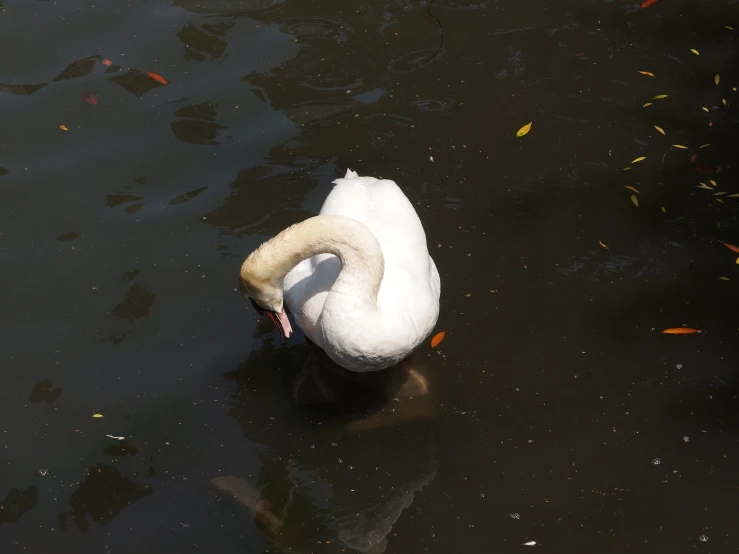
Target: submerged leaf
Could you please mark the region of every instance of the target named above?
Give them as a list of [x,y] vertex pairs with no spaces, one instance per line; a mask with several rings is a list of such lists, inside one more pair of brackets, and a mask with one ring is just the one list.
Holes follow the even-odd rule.
[[440,344],[444,338],[445,336],[445,331],[441,331],[435,335],[434,336],[431,341],[431,347],[434,348]]
[[722,244],[731,250],[736,253],[739,253],[739,247],[735,246],[732,244],[724,242],[721,242],[721,244]]
[[637,207],[639,206],[639,202],[637,197],[635,196],[637,195],[631,195],[630,200],[631,198],[632,203]]
[[641,193],[637,189],[632,186],[626,185],[625,188],[626,188],[633,191],[637,193]]
[[672,147],[680,149],[688,149],[688,147],[682,145],[674,144],[673,143]]
[[700,55],[698,51],[695,49],[690,49],[690,51],[696,55]]
[[521,137],[527,134],[528,134],[531,129],[532,125],[533,122],[530,122],[522,127],[518,130],[516,135],[517,137]]
[[667,328],[660,332],[663,334],[690,334],[699,333],[700,331],[696,329],[685,327],[679,327],[677,328]]
[[647,158],[644,156],[634,159],[631,163],[633,163],[631,164],[639,162]]
[[665,131],[660,127],[656,125],[654,125],[654,128],[662,134],[665,135]]
[[95,94],[89,93],[85,93],[83,97],[83,100],[88,103],[92,105],[97,105],[98,103],[98,98]]

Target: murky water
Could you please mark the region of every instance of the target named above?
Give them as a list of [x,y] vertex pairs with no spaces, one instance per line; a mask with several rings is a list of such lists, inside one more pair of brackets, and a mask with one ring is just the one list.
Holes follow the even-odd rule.
[[[735,551],[735,511],[739,449],[737,357],[737,255],[719,242],[738,244],[736,156],[738,3],[734,0],[699,2],[662,0],[645,9],[637,2],[594,0],[379,2],[216,0],[56,2],[0,1],[0,230],[3,364],[0,368],[0,535],[4,552],[161,553],[216,552],[507,552],[543,548],[550,552]],[[315,406],[315,392],[336,377],[300,334],[282,342],[236,291],[239,262],[259,243],[318,210],[332,184],[348,167],[362,174],[395,179],[418,208],[442,279],[441,346],[421,348],[392,373],[368,382],[333,384],[337,402]],[[687,325],[701,334],[663,335],[660,330]],[[424,385],[412,391],[401,385],[409,374]],[[515,131],[531,121],[531,131],[519,139]]]

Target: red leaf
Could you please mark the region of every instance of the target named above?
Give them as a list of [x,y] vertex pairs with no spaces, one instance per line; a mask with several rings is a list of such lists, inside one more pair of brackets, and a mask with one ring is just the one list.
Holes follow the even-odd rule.
[[108,67],[112,65],[113,62],[111,60],[107,59],[103,60],[102,59],[101,63],[104,67]]
[[167,85],[169,83],[168,82],[164,77],[157,73],[153,72],[147,72],[148,76],[155,81],[163,85]]
[[646,8],[660,0],[644,0],[641,5],[642,8]]
[[84,101],[92,105],[97,105],[98,103],[98,97],[94,94],[89,93],[85,93],[83,97]]
[[731,250],[736,253],[739,253],[739,247],[733,245],[729,243],[723,242],[720,243],[722,244]]
[[445,336],[445,331],[443,331],[438,333],[432,338],[431,343],[431,347],[434,348],[440,344],[441,343]]

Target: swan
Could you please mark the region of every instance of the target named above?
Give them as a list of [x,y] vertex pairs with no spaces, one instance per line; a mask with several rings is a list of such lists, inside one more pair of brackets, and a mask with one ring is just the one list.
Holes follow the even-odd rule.
[[353,372],[370,372],[393,366],[405,358],[431,334],[439,316],[440,277],[436,266],[428,251],[424,229],[412,204],[394,181],[359,175],[348,168],[345,178],[337,178],[318,215],[292,225],[262,244],[247,257],[240,268],[240,290],[260,314],[268,316],[284,339],[292,336],[292,328],[285,309],[285,304],[302,331],[338,365]]

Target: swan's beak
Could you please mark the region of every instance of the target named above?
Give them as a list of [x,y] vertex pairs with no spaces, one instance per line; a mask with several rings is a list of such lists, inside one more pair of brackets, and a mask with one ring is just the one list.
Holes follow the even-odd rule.
[[271,320],[278,330],[283,339],[289,339],[293,332],[288,317],[284,310],[284,305],[280,312],[265,309],[260,306],[251,298],[249,298],[253,306],[260,315],[266,315]]
[[279,313],[274,311],[265,311],[265,313],[275,325],[283,339],[289,339],[293,332],[289,319],[283,308]]

